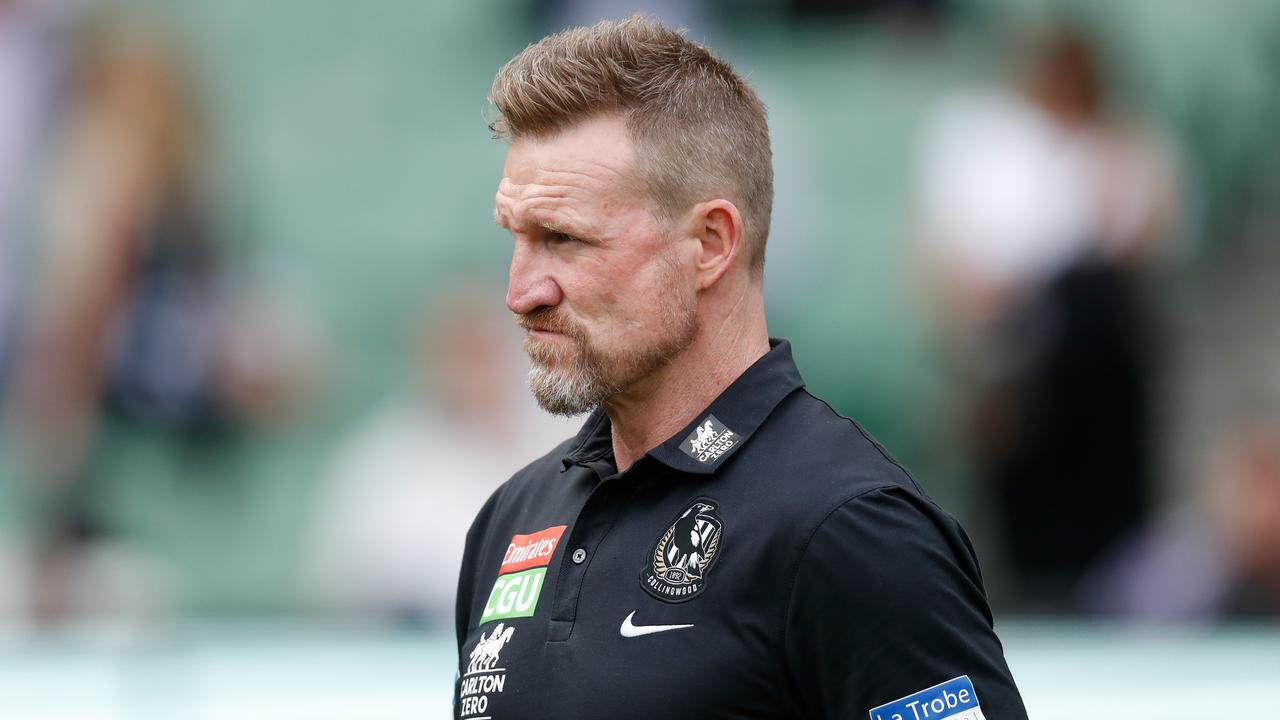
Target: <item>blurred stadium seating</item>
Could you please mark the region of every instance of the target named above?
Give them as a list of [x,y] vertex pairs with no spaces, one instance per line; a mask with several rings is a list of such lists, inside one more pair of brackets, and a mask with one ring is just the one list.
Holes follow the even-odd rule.
[[[414,362],[404,340],[438,290],[462,284],[490,290],[499,307],[510,241],[491,224],[492,195],[505,150],[488,136],[485,94],[498,66],[541,33],[533,0],[306,2],[302,0],[132,0],[123,6],[170,19],[200,96],[229,254],[255,283],[285,290],[317,325],[325,353],[323,381],[286,422],[255,427],[220,452],[193,455],[107,418],[94,460],[96,507],[118,534],[162,561],[171,608],[154,629],[124,633],[0,626],[0,718],[389,718],[442,716],[448,706],[454,657],[451,641],[438,624],[424,631],[325,622],[312,614],[298,574],[315,495],[337,437],[403,386]],[[778,0],[718,1],[708,39],[756,84],[771,113],[778,188],[767,281],[771,333],[791,338],[809,386],[874,432],[983,543],[987,539],[952,427],[957,401],[927,327],[927,311],[912,281],[912,155],[921,119],[948,88],[1002,80],[1002,56],[994,51],[1021,24],[1062,11],[1086,19],[1107,44],[1125,101],[1168,128],[1179,141],[1192,178],[1189,233],[1175,261],[1174,328],[1216,337],[1223,306],[1269,362],[1280,354],[1280,333],[1258,334],[1249,318],[1275,324],[1275,299],[1232,305],[1197,301],[1232,280],[1211,282],[1255,238],[1274,244],[1280,193],[1280,52],[1280,4],[1266,0],[1175,2],[1163,0],[954,0],[946,32],[905,33],[882,25],[787,24]],[[1153,717],[1190,720],[1271,707],[1280,659],[1280,631],[1274,625],[1148,629],[998,618],[1012,668],[1034,718]],[[1177,502],[1195,496],[1189,478],[1225,415],[1171,395],[1172,434],[1163,439],[1166,499]],[[0,451],[0,540],[21,535],[39,508],[17,477],[11,454]],[[1196,335],[1178,359],[1183,378],[1222,358]],[[0,546],[0,583],[24,576]],[[1280,372],[1261,370],[1270,392],[1280,391]],[[12,594],[0,586],[0,620]],[[1274,290],[1278,271],[1255,283]]]

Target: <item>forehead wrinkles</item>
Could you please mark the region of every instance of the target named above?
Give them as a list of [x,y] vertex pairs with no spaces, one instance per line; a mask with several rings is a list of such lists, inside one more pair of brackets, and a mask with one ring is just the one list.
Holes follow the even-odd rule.
[[[566,225],[598,225],[605,219],[600,216],[606,203],[616,203],[626,196],[631,184],[627,172],[614,163],[591,160],[560,159],[553,168],[537,167],[530,174],[518,165],[500,183],[495,199],[495,220],[517,232],[525,231],[530,224],[555,228]],[[532,175],[525,184],[516,181],[526,175]]]
[[538,225],[555,228],[566,223],[582,223],[585,219],[582,209],[589,197],[579,189],[556,185],[547,185],[532,183],[523,185],[515,183],[508,178],[502,178],[496,198],[496,214],[511,230],[519,232],[527,231],[529,225]]

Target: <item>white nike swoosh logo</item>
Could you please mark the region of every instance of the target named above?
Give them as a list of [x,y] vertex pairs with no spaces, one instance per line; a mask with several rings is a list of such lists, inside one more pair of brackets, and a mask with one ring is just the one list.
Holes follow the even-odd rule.
[[645,635],[693,627],[693,624],[655,625],[636,626],[631,622],[636,611],[632,611],[624,620],[620,628],[620,632],[621,636],[626,638],[637,637]]

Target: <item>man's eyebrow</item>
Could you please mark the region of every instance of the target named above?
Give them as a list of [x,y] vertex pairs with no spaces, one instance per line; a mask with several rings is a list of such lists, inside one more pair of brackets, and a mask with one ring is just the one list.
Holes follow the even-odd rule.
[[[580,237],[587,231],[576,228],[573,224],[549,219],[545,219],[532,225],[551,233],[556,233]],[[507,217],[495,207],[493,213],[493,221],[498,227],[506,229],[512,228],[507,221]]]
[[572,235],[576,234],[573,228],[565,224],[552,220],[548,219],[537,223],[537,226],[553,233],[559,233],[568,235]]

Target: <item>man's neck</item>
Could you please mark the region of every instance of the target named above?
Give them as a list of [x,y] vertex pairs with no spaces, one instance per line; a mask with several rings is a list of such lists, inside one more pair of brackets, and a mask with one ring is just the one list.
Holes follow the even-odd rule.
[[754,363],[770,350],[762,312],[750,322],[723,323],[700,331],[693,344],[676,358],[637,386],[606,401],[604,408],[612,423],[612,440],[616,465],[621,473],[648,451],[685,426]]

